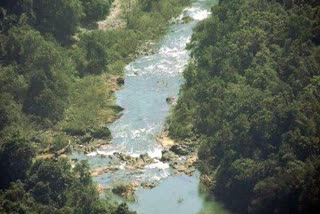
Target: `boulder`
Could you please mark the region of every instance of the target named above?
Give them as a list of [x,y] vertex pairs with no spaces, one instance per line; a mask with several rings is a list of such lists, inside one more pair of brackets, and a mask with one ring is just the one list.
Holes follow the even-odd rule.
[[150,162],[151,159],[147,153],[143,154],[141,154],[140,157],[140,159],[144,161],[145,162]]
[[176,154],[171,151],[165,150],[163,150],[162,153],[161,161],[171,161],[177,158]]
[[156,183],[154,182],[150,182],[152,183],[143,183],[140,185],[144,188],[151,189],[155,187],[156,185]]
[[183,24],[188,23],[192,21],[193,21],[192,17],[188,16],[185,16],[182,18],[182,22]]
[[112,189],[112,191],[113,193],[118,195],[127,199],[133,199],[134,201],[134,193],[137,187],[137,184],[133,182],[132,183],[124,184],[119,184]]
[[166,100],[167,104],[174,104],[176,102],[176,98],[173,96],[171,97],[167,97]]
[[123,77],[119,77],[116,79],[116,83],[119,85],[123,85],[125,82],[125,81]]
[[185,155],[189,154],[189,153],[188,149],[184,147],[181,145],[176,144],[174,145],[170,148],[170,152],[171,151],[178,155]]
[[90,130],[92,138],[93,137],[99,139],[106,139],[110,138],[111,134],[110,130],[106,127],[101,127],[99,128]]

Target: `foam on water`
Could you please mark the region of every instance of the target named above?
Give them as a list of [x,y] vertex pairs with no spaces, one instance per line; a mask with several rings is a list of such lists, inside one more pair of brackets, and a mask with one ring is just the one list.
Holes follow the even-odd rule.
[[[187,44],[191,40],[192,29],[198,21],[204,19],[210,14],[209,7],[216,0],[197,0],[192,6],[185,9],[180,16],[176,18],[176,24],[171,27],[168,34],[159,44],[154,47],[156,53],[148,56],[142,56],[125,67],[125,83],[124,88],[116,92],[117,104],[124,108],[122,117],[109,126],[113,138],[112,143],[104,146],[86,155],[82,153],[74,153],[74,157],[80,160],[88,159],[91,168],[97,168],[106,166],[109,163],[118,168],[115,172],[105,173],[95,177],[94,180],[100,184],[109,187],[118,182],[127,182],[138,181],[138,183],[161,181],[159,185],[152,189],[139,189],[136,193],[136,201],[130,204],[130,208],[142,213],[147,213],[158,214],[162,213],[173,214],[197,213],[203,207],[204,199],[199,195],[198,188],[199,179],[197,174],[190,177],[186,175],[178,176],[171,176],[169,164],[160,161],[163,147],[156,142],[156,137],[162,130],[170,107],[166,102],[166,98],[178,95],[180,85],[184,82],[181,73],[187,64],[189,57],[189,52],[185,49]],[[138,157],[142,154],[147,154],[154,159],[154,162],[147,165],[140,169],[130,169],[125,162],[119,162],[119,159],[108,157],[116,152],[121,153],[134,157]],[[182,21],[184,16],[190,16],[193,20],[187,24]],[[209,213],[223,213],[220,208],[215,211]],[[182,195],[184,202],[176,202],[181,200]],[[213,207],[218,207],[215,203]]]
[[[166,98],[178,95],[180,85],[183,81],[181,73],[184,69],[189,58],[189,52],[185,49],[187,44],[191,40],[192,29],[198,21],[207,17],[210,13],[206,6],[198,1],[188,8],[184,9],[182,13],[176,20],[181,20],[186,16],[191,16],[194,20],[188,23],[174,25],[170,28],[170,32],[155,49],[157,49],[156,53],[148,56],[142,56],[125,67],[125,83],[124,88],[116,92],[117,104],[124,108],[122,117],[109,126],[112,136],[112,144],[104,146],[86,155],[87,158],[92,159],[95,165],[103,164],[106,159],[102,157],[112,155],[116,152],[122,153],[134,157],[138,157],[142,154],[148,154],[151,158],[160,159],[162,155],[162,146],[157,143],[156,137],[162,130],[170,106],[166,102]],[[146,166],[142,169],[132,170],[125,169],[125,164],[121,164],[118,171],[112,174],[107,173],[96,178],[99,182],[105,183],[113,179],[117,180],[134,179],[150,181],[165,178],[170,175],[169,165],[165,163],[155,160],[155,162]]]
[[92,153],[88,153],[87,156],[90,157],[96,156],[98,153],[96,152],[90,152]]
[[156,162],[145,166],[145,169],[153,169],[157,168],[163,170],[167,169],[169,168],[169,164],[168,163],[164,163],[160,161],[158,161]]
[[[195,20],[190,23],[181,25],[176,25],[171,28],[172,33],[164,38],[158,50],[155,54],[141,57],[125,67],[126,78],[124,88],[116,93],[118,104],[124,108],[123,116],[110,126],[110,128],[113,138],[112,144],[100,151],[97,150],[97,154],[103,154],[108,155],[114,152],[120,152],[133,157],[137,157],[143,154],[147,153],[150,157],[160,159],[162,155],[162,147],[156,142],[155,138],[160,132],[163,127],[164,121],[170,106],[166,104],[165,99],[170,96],[177,96],[180,83],[182,80],[181,73],[185,67],[189,58],[188,52],[185,48],[191,37],[192,28],[198,20],[206,18],[211,13],[206,9],[204,9],[199,6],[194,6],[185,9],[181,15],[176,19],[181,19],[185,16],[190,16]],[[168,176],[169,172],[167,169],[168,165],[161,162],[148,165],[144,168],[143,173],[139,174],[140,179],[157,179]],[[166,172],[164,174],[160,175],[158,170]],[[161,166],[166,168],[160,170]]]

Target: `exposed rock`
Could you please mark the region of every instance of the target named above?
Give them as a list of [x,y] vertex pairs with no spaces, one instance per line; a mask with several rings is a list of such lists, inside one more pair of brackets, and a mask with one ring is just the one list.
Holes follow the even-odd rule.
[[141,187],[150,189],[154,188],[157,184],[156,182],[152,182],[148,183],[143,183],[142,182]]
[[172,96],[173,97],[167,97],[166,100],[167,104],[175,104],[176,102],[176,97]]
[[133,182],[132,183],[124,184],[119,184],[115,186],[112,190],[113,193],[118,195],[127,199],[133,199],[134,193],[138,185],[137,183]]
[[196,163],[197,163],[198,159],[198,158],[197,154],[192,154],[191,156],[186,159],[186,163],[190,165],[192,165]]
[[200,176],[200,179],[201,183],[207,186],[213,186],[214,184],[213,178],[212,180],[207,174],[204,174]]
[[167,132],[163,131],[165,132],[163,132],[159,135],[158,135],[156,139],[158,143],[159,142],[162,146],[164,148],[168,148],[172,146],[173,144],[174,146],[174,142],[169,136],[168,138]]
[[125,155],[121,153],[117,152],[114,152],[113,155],[123,161],[127,160],[126,159]]
[[150,42],[146,42],[140,46],[136,53],[136,54],[133,55],[132,58],[135,58],[142,55],[150,55],[155,53],[155,51],[153,47],[154,47],[154,43],[149,41]]
[[132,170],[136,169],[140,169],[144,167],[145,165],[144,161],[141,159],[131,159],[131,161],[127,162],[128,164],[126,165],[126,169]]
[[91,135],[87,133],[86,135],[80,138],[81,143],[86,144],[92,140],[92,136]]
[[122,85],[126,82],[125,81],[123,77],[118,77],[116,80],[116,81],[118,85]]
[[47,159],[51,159],[54,158],[55,155],[51,153],[49,154],[45,154],[37,155],[36,157],[37,161],[39,159],[43,159],[43,160]]
[[161,161],[165,161],[169,162],[174,160],[178,158],[178,156],[174,153],[172,151],[164,150],[163,149],[162,154]]
[[189,154],[190,150],[189,152],[187,147],[186,149],[183,145],[176,144],[174,145],[170,148],[170,152],[171,151],[177,154],[178,155],[185,155]]
[[114,172],[120,169],[119,168],[118,166],[110,165],[106,165],[108,166],[98,167],[100,168],[91,169],[90,172],[91,176],[95,177],[105,173]]
[[178,18],[173,18],[169,21],[171,25],[172,24],[185,24],[190,22],[194,19],[193,18],[189,16],[185,16],[180,19],[180,17]]
[[144,153],[146,154],[141,154],[140,157],[140,159],[147,163],[151,162],[152,158],[150,158],[148,154]]
[[183,165],[173,165],[171,166],[179,172],[186,172],[187,171],[187,167]]
[[97,184],[96,188],[98,192],[98,193],[102,193],[106,191],[107,189],[107,188],[100,184]]
[[112,4],[113,6],[105,20],[100,21],[97,23],[98,25],[99,30],[112,29],[121,29],[125,28],[126,24],[125,20],[123,19],[121,15],[123,11],[121,0],[114,0]]
[[64,154],[68,151],[69,151],[71,143],[70,139],[68,143],[64,148],[63,148],[56,152],[55,153],[56,157],[57,156]]
[[193,20],[192,17],[189,16],[185,16],[182,18],[182,22],[183,24],[191,22]]
[[192,174],[195,170],[195,168],[193,166],[187,165],[183,163],[178,163],[174,162],[176,163],[172,163],[170,166],[174,169],[179,173],[187,174],[188,175],[192,175]]

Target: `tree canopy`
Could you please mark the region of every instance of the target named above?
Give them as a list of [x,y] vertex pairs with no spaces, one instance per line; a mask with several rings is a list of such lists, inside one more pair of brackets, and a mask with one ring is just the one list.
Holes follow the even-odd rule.
[[[319,89],[320,67],[318,31],[319,27],[319,1],[304,1],[226,0],[212,8],[212,15],[206,20],[197,25],[190,45],[192,59],[184,73],[185,83],[182,87],[177,105],[168,121],[170,135],[176,138],[187,138],[196,135],[202,142],[199,152],[202,173],[207,174],[213,181],[210,188],[214,195],[239,213],[315,213],[319,211],[320,197],[317,185],[319,181],[320,129]],[[316,187],[309,193],[311,185]]]

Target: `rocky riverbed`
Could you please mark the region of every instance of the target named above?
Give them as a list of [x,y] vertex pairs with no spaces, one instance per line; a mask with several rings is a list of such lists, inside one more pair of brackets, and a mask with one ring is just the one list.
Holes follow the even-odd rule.
[[[171,175],[185,174],[190,175],[196,170],[197,160],[197,150],[194,142],[186,141],[175,142],[167,136],[167,132],[163,131],[157,138],[157,142],[163,147],[161,158],[153,158],[147,154],[142,154],[137,157],[133,157],[127,154],[116,152],[109,154],[103,152],[109,145],[102,142],[104,141],[98,141],[94,144],[88,144],[91,146],[82,146],[80,150],[84,151],[87,156],[99,156],[100,158],[104,158],[108,160],[104,165],[91,169],[90,172],[93,177],[96,177],[106,173],[115,173],[120,170],[125,170],[132,171],[141,170],[148,166],[151,167],[156,164],[168,165],[170,169]],[[108,187],[104,187],[100,185],[97,185],[98,191],[102,192],[111,189],[115,193],[126,198],[131,197],[136,189],[139,187],[146,188],[154,188],[160,180],[155,180],[147,182],[144,180],[133,180],[126,183],[111,185]],[[78,161],[75,157],[72,161]]]
[[[186,45],[190,40],[193,28],[197,22],[208,16],[213,0],[200,0],[195,2],[178,17],[164,38],[156,44],[148,44],[140,49],[143,54],[139,53],[139,57],[132,56],[135,60],[125,67],[125,75],[122,89],[116,91],[117,105],[123,107],[122,116],[108,127],[112,137],[111,143],[101,141],[94,146],[82,144],[81,152],[73,154],[73,160],[88,160],[94,180],[99,184],[98,190],[111,192],[122,197],[125,201],[135,199],[128,203],[130,207],[138,212],[158,214],[163,213],[174,214],[197,213],[202,209],[206,199],[199,192],[198,186],[199,182],[199,174],[196,169],[198,163],[197,154],[197,143],[196,139],[180,141],[172,141],[164,129],[169,110],[176,102],[180,86],[183,82],[182,72],[187,64],[189,57]],[[215,208],[217,203],[213,202]]]

